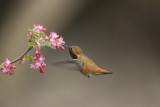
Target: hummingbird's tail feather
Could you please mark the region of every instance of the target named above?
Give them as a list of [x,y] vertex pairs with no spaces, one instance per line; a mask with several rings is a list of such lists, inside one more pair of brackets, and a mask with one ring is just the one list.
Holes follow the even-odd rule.
[[110,72],[105,73],[105,72],[102,74],[112,74],[114,73]]
[[104,70],[100,68],[96,74],[94,75],[98,75],[109,74],[114,74],[112,72],[105,70]]

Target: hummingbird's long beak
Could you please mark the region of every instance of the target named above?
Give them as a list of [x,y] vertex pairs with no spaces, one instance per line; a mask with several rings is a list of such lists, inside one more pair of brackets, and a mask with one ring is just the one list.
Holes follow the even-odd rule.
[[69,48],[69,46],[67,45],[63,45],[64,47]]

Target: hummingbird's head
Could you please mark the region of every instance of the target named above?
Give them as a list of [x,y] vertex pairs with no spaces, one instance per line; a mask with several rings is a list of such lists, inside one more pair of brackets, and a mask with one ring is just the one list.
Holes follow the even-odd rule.
[[71,56],[73,59],[77,59],[79,57],[77,56],[83,55],[82,49],[81,48],[77,46],[74,46],[62,45],[69,49],[69,52]]
[[73,59],[77,59],[79,55],[82,55],[83,53],[81,48],[77,46],[72,46],[68,47],[70,54]]

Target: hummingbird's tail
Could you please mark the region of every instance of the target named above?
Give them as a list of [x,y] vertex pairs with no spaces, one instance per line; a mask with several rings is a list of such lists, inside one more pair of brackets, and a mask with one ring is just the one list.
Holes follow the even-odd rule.
[[108,72],[104,72],[103,74],[114,74],[112,72],[106,71]]
[[103,69],[99,68],[97,72],[94,73],[94,75],[100,75],[109,74],[113,74],[113,73]]
[[112,72],[105,70],[102,69],[101,72],[104,74],[114,74]]

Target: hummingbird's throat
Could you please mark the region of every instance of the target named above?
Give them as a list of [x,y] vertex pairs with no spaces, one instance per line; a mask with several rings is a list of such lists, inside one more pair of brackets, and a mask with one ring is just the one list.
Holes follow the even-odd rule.
[[70,49],[69,51],[70,55],[73,59],[77,59],[78,58],[76,54],[74,54]]

